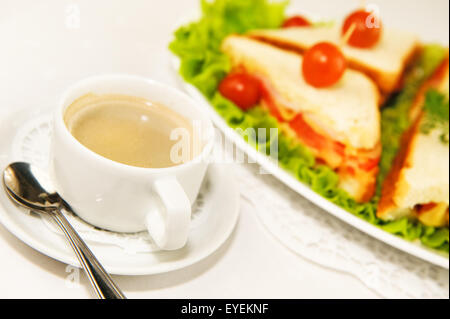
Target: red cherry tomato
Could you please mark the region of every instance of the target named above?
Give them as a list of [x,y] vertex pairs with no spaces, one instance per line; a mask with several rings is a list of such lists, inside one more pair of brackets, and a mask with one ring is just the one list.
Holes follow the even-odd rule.
[[358,10],[349,15],[345,20],[343,26],[342,31],[342,35],[345,35],[352,25],[355,25],[355,28],[348,41],[349,45],[360,48],[370,48],[374,46],[380,39],[382,31],[382,25],[380,19],[373,13],[362,10]]
[[245,111],[251,108],[257,104],[261,99],[262,94],[261,90],[261,86],[259,80],[252,76],[248,74],[242,73],[236,73],[228,75],[220,84],[219,87],[219,92],[226,98],[233,102],[243,110]]
[[311,23],[305,18],[299,15],[295,16],[294,16],[286,20],[283,24],[283,28],[298,27],[312,26],[311,25]]
[[302,67],[302,72],[306,82],[311,85],[318,88],[322,88],[331,86],[338,82],[345,72],[347,64],[344,56],[338,47],[331,43],[326,42],[322,42],[315,45],[305,52]]

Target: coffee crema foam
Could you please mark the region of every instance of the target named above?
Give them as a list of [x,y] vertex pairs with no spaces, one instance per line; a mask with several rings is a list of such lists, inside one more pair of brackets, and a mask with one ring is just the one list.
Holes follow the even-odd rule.
[[142,98],[116,94],[98,95],[91,93],[83,96],[74,101],[66,110],[64,114],[64,121],[69,131],[79,142],[92,151],[108,159],[131,166],[146,168],[165,168],[181,164],[191,160],[201,152],[195,144],[197,138],[190,120],[167,107]]

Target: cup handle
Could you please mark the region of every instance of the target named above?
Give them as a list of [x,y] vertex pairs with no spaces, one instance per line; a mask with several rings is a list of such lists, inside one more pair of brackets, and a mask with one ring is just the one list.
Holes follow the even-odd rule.
[[156,208],[146,215],[146,221],[147,228],[150,235],[158,247],[163,250],[175,250],[184,247],[187,242],[191,217],[191,204],[183,188],[175,177],[157,180],[153,185],[154,192],[159,199],[162,205],[155,205]]

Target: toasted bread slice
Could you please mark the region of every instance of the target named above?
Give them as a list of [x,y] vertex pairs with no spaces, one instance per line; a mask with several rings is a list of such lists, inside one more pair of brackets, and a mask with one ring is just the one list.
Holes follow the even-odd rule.
[[417,93],[415,100],[410,108],[409,115],[411,122],[414,123],[418,118],[421,114],[427,91],[431,89],[436,89],[441,92],[448,96],[449,74],[449,58],[448,53],[446,57],[434,72],[434,73],[421,87]]
[[[449,185],[449,145],[440,140],[441,131],[437,127],[427,134],[422,132],[421,128],[426,116],[422,110],[415,119],[414,124],[403,137],[402,147],[389,174],[384,182],[382,193],[377,212],[378,217],[384,220],[394,220],[405,216],[416,217],[426,225],[431,226],[443,226],[448,225]],[[439,68],[431,79],[423,85],[416,102],[423,106],[423,97],[430,88],[439,89],[443,92],[448,92],[448,60],[442,64],[444,68]],[[417,105],[412,108],[412,114],[417,114]]]
[[[301,72],[302,56],[246,37],[238,36],[230,36],[223,41],[222,49],[231,59],[234,68],[241,68],[259,78],[266,88],[280,113],[289,114],[284,119],[288,127],[295,121],[297,127],[301,125],[303,131],[307,131],[308,136],[314,135],[320,138],[321,144],[332,145],[327,150],[305,140],[305,136],[299,136],[301,142],[312,149],[317,156],[339,172],[342,177],[341,181],[344,188],[359,201],[366,200],[372,195],[377,168],[373,167],[360,174],[357,165],[350,164],[349,158],[355,158],[357,154],[370,153],[370,157],[378,158],[380,141],[380,115],[378,107],[379,93],[373,81],[363,74],[353,70],[347,70],[340,81],[332,87],[320,89],[315,88],[306,83]],[[333,156],[333,148],[343,146],[345,154],[336,160]]]
[[355,148],[372,149],[378,144],[380,137],[380,114],[377,106],[379,95],[373,82],[365,75],[357,71],[347,70],[341,80],[334,86],[327,88],[317,89],[306,83],[301,72],[303,57],[242,36],[231,36],[224,40],[222,47],[223,51],[231,57],[232,62],[235,67],[242,66],[250,73],[254,74],[269,82],[271,87],[283,100],[285,107],[296,113],[304,113],[309,122],[315,123],[341,143],[350,145]]
[[[381,39],[373,48],[365,49],[356,48],[348,45],[343,45],[343,52],[349,63],[350,67],[363,72],[374,80],[383,95],[388,95],[399,88],[404,71],[406,67],[413,58],[419,46],[418,38],[414,35],[409,33],[390,29],[384,29]],[[249,33],[251,37],[269,42],[276,45],[298,51],[301,53],[317,43],[324,41],[330,42],[340,45],[342,37],[340,23],[333,26],[298,27],[272,30],[256,30]]]

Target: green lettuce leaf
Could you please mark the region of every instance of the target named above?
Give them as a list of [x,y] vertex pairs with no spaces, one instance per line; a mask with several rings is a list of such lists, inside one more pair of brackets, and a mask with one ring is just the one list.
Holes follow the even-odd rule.
[[390,99],[384,107],[382,113],[381,127],[382,133],[381,141],[383,148],[383,154],[380,165],[380,173],[378,177],[379,182],[383,181],[390,170],[392,162],[400,148],[401,136],[410,125],[409,112],[410,107],[419,89],[426,79],[430,77],[445,57],[447,53],[446,49],[439,45],[427,45],[409,72],[405,80],[405,85],[402,91],[397,95]]
[[[362,204],[358,203],[344,191],[338,188],[338,174],[328,167],[317,163],[312,153],[300,143],[285,134],[279,129],[276,136],[270,136],[270,128],[279,128],[276,119],[259,106],[245,113],[230,101],[223,97],[217,90],[219,83],[232,70],[229,58],[221,52],[220,45],[225,37],[233,33],[241,34],[253,29],[266,28],[278,28],[284,20],[287,1],[277,2],[266,0],[216,0],[212,2],[202,0],[203,15],[200,20],[178,29],[175,33],[175,38],[169,47],[181,60],[180,73],[185,80],[198,88],[209,100],[216,110],[232,128],[236,129],[249,144],[259,150],[265,150],[268,156],[271,144],[277,141],[278,151],[276,155],[280,166],[323,197],[353,214],[389,232],[410,240],[419,240],[426,246],[449,252],[449,237],[448,228],[426,227],[416,221],[405,218],[397,221],[385,222],[376,217],[377,202],[381,185],[389,170],[400,146],[400,139],[404,131],[409,127],[408,110],[420,86],[433,72],[445,56],[446,50],[437,45],[426,46],[405,80],[405,89],[388,102],[382,113],[382,141],[383,149],[378,180],[377,195],[370,202]],[[266,128],[266,134],[258,134],[258,128]],[[253,128],[256,134],[243,134]]]
[[421,132],[424,134],[429,134],[433,130],[438,129],[440,132],[440,139],[443,144],[447,145],[449,142],[449,100],[447,96],[443,94],[436,90],[431,90],[427,92],[425,100],[424,105],[425,116],[424,121],[421,126]]
[[278,28],[284,20],[284,10],[287,5],[286,1],[274,3],[264,0],[217,0],[213,2],[201,0],[203,15],[199,21],[180,28],[175,33],[175,39],[170,45],[170,49],[181,58],[180,72],[184,79],[197,87],[207,98],[212,98],[220,81],[230,70],[229,58],[220,51],[220,45],[225,37],[234,33],[241,34],[251,29],[262,28]]

